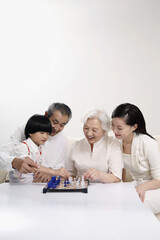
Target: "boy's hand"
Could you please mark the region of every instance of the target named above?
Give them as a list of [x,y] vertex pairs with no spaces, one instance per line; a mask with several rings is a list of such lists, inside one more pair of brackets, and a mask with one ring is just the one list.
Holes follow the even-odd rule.
[[62,167],[62,168],[55,170],[57,172],[56,175],[59,176],[63,177],[64,179],[68,179],[69,178],[69,174],[67,170],[66,169]]
[[51,175],[49,174],[44,173],[40,172],[36,172],[34,175],[33,180],[34,183],[43,182],[41,183],[49,182],[51,179]]

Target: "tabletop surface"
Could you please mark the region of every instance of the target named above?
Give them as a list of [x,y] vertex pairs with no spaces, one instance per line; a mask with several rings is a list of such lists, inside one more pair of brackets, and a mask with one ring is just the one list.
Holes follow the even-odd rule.
[[18,240],[20,239],[25,240],[30,239],[37,240],[54,238],[58,240],[65,239],[71,239],[80,240],[84,239],[101,240],[105,239],[112,240],[120,239],[125,240],[139,239],[143,240],[160,239],[160,224],[156,217],[144,206],[139,199],[134,187],[132,183],[117,183],[109,184],[93,183],[89,185],[87,194],[75,192],[67,193],[49,193],[43,194],[42,191],[45,184],[16,184],[4,183],[0,185],[0,239],[5,240],[14,239]]

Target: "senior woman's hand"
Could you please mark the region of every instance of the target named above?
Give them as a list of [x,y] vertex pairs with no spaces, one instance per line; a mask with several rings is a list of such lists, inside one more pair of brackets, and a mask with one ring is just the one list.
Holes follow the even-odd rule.
[[100,172],[93,168],[88,169],[84,174],[84,177],[85,179],[89,179],[95,181],[95,180],[99,180],[100,176]]

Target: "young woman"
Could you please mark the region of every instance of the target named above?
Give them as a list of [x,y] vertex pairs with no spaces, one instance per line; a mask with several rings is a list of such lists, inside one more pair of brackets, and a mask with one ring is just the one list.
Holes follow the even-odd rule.
[[84,178],[105,183],[114,182],[118,182],[121,180],[123,164],[122,162],[120,145],[118,141],[108,136],[108,131],[110,131],[110,119],[107,114],[102,110],[95,109],[91,110],[85,115],[84,120],[83,131],[86,138],[76,141],[71,150],[68,161],[67,168],[71,176],[80,176],[78,177],[84,176]]
[[[63,169],[57,170],[59,169],[53,169],[48,167],[41,166],[44,164],[45,166],[45,147],[44,145],[47,140],[52,132],[52,128],[50,120],[45,116],[43,115],[33,115],[28,121],[25,127],[25,134],[26,140],[25,140],[21,143],[15,147],[13,155],[17,157],[23,158],[27,156],[29,156],[32,160],[38,164],[38,169],[35,168],[35,171],[40,172],[47,173],[45,174],[55,175],[59,176],[60,175],[64,177],[67,172],[64,168],[64,172],[63,174]],[[9,175],[10,177],[10,182],[25,182],[30,183],[33,181],[33,177],[34,173],[27,173],[27,169],[25,174],[24,172],[23,174],[16,170],[13,171],[10,171]]]
[[143,202],[151,209],[153,213],[160,213],[160,153],[157,141],[148,133],[147,134],[145,120],[142,113],[138,107],[134,105],[129,103],[119,105],[113,112],[112,115],[112,129],[117,139],[122,140],[122,155],[124,164],[124,168],[129,170],[132,174],[133,178],[136,182],[136,189],[139,196],[142,202]]

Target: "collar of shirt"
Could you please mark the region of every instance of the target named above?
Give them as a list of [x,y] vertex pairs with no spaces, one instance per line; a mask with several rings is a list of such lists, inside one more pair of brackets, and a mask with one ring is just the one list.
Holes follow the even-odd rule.
[[36,153],[37,152],[41,152],[42,148],[42,146],[39,146],[39,147],[30,139],[32,138],[29,138],[23,142],[26,142],[31,149]]
[[[99,142],[98,140],[95,144],[94,142],[93,149],[97,148],[101,145],[102,145],[105,140],[107,136],[105,135],[103,136],[99,139]],[[91,146],[87,139],[85,138],[87,144],[90,149]]]

